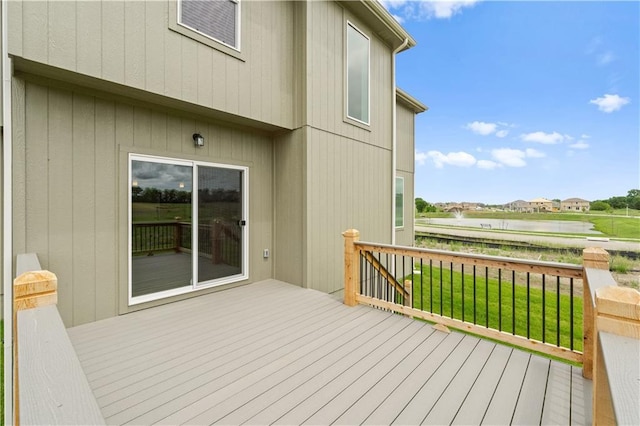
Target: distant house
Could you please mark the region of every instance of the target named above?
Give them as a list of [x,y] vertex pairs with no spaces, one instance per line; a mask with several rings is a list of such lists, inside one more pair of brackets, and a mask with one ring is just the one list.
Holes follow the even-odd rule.
[[524,200],[517,200],[510,203],[504,205],[504,208],[511,211],[521,213],[527,213],[531,212],[531,206],[529,202]]
[[590,210],[590,201],[579,198],[569,198],[561,202],[561,211],[579,212],[588,211]]
[[553,201],[545,198],[535,198],[537,199],[530,200],[529,203],[532,212],[553,212]]
[[2,190],[12,198],[4,206],[5,215],[4,288],[10,293],[11,266],[18,253],[35,252],[43,267],[58,274],[58,308],[66,326],[82,324],[270,278],[329,293],[343,290],[342,230],[357,227],[368,240],[412,246],[414,238],[414,119],[426,106],[395,86],[396,55],[417,43],[378,1],[251,1],[239,0],[95,1],[8,1],[3,56],[3,105],[2,155],[13,167],[5,172]]

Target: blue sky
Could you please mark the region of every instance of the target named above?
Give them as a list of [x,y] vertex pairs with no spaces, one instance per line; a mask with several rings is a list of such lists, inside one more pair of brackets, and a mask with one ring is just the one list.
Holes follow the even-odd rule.
[[418,116],[416,122],[416,195],[430,202],[467,201],[500,204],[520,199],[581,197],[591,201],[626,194],[629,189],[640,188],[640,2],[517,1],[411,2],[399,0],[383,2],[417,41],[419,46],[397,55],[397,84],[430,107],[429,111]]

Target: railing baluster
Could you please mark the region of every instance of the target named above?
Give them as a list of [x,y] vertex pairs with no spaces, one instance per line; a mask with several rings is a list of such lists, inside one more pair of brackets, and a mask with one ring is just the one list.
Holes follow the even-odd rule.
[[560,346],[560,278],[561,277],[557,276],[557,284],[556,282],[557,295],[556,297],[557,301],[556,306],[557,304],[557,310],[556,314],[557,320],[556,322],[557,346]]
[[512,334],[515,335],[516,333],[516,317],[515,313],[516,309],[516,301],[515,294],[516,290],[515,283],[515,271],[512,271]]
[[452,319],[454,315],[453,312],[453,296],[454,292],[453,279],[453,262],[450,262],[450,315]]
[[574,346],[574,337],[573,339],[574,333],[574,299],[573,301],[574,293],[574,279],[570,277],[570,334],[570,348],[573,352]]
[[464,288],[465,284],[464,277],[465,277],[464,270],[464,264],[461,264],[461,268],[462,280],[461,278],[462,287],[461,291],[462,301],[461,305],[462,311],[462,320],[464,323],[465,317],[465,293]]
[[423,310],[423,264],[423,260],[424,259],[420,258],[420,302],[421,310]]
[[476,307],[477,303],[476,294],[476,265],[473,265],[473,323],[477,325],[476,312]]
[[498,301],[499,311],[498,313],[499,331],[502,331],[502,283],[501,276],[502,268],[498,269]]
[[488,271],[488,267],[485,267],[485,320],[485,325],[488,329],[489,325],[489,286]]
[[429,272],[430,282],[430,290],[429,294],[430,300],[430,308],[429,312],[433,312],[433,260],[430,259],[429,262],[430,274]]
[[542,277],[542,342],[545,343],[546,341],[546,274],[543,274]]
[[440,299],[440,314],[442,317],[443,311],[443,264],[441,260],[440,262],[440,270],[439,268],[440,274],[439,272],[440,277],[439,281],[440,287],[440,295],[439,293]]
[[527,272],[527,338],[530,338],[530,274],[531,273]]

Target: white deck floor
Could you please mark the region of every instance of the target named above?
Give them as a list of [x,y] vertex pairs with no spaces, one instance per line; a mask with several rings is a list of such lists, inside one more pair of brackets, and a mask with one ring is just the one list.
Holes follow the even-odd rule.
[[69,334],[107,423],[112,424],[403,424],[591,424],[591,382],[582,379],[581,369],[462,334],[436,331],[426,323],[363,306],[348,308],[330,295],[270,280],[69,329]]

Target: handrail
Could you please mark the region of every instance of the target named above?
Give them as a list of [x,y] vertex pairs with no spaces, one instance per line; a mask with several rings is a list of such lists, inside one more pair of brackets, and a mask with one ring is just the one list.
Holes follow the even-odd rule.
[[21,273],[14,281],[14,424],[36,424],[65,425],[70,424],[103,425],[105,422],[67,333],[56,306],[57,300],[57,277],[51,272],[41,270],[36,254],[18,255],[17,262],[17,270]]
[[[400,246],[360,241],[357,229],[343,232],[345,239],[345,304],[362,303],[434,322],[575,362],[583,362],[580,291],[582,287],[583,266],[555,262],[537,261]],[[370,261],[373,253],[377,253],[376,257],[393,270],[390,278],[380,273]],[[399,292],[394,282],[406,282],[407,292]]]
[[[601,248],[586,248],[583,252],[583,265],[581,266],[434,250],[395,246],[359,241],[359,232],[353,228],[343,233],[345,241],[345,304],[351,306],[362,303],[438,323],[534,350],[540,350],[542,345],[537,341],[527,342],[510,334],[487,328],[483,330],[473,324],[418,309],[413,306],[404,306],[393,300],[382,300],[374,296],[360,294],[361,274],[367,274],[366,269],[358,266],[362,260],[360,253],[374,251],[395,256],[408,256],[413,267],[414,259],[427,259],[431,261],[456,263],[461,265],[470,264],[474,267],[488,265],[527,273],[532,272],[582,279],[583,289],[583,352],[572,355],[563,353],[563,348],[550,348],[542,351],[567,359],[583,363],[583,377],[593,379],[593,399],[592,404],[594,424],[640,424],[640,329],[640,292],[630,288],[618,287],[609,270],[609,254]],[[464,293],[464,280],[461,289]]]

